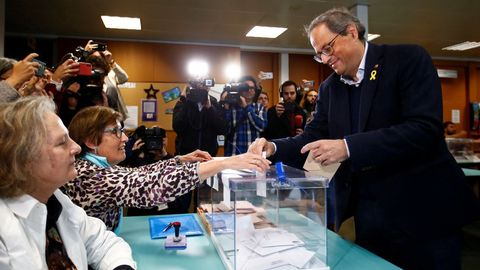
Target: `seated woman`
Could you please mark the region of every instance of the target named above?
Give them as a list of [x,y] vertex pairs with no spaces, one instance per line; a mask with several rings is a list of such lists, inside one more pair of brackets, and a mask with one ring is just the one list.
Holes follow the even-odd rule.
[[80,151],[80,147],[68,137],[67,130],[55,112],[55,104],[48,97],[29,97],[13,102],[0,105],[0,179],[0,210],[2,222],[0,222],[0,269],[134,269],[135,265],[128,244],[111,232],[107,230],[103,222],[96,218],[87,216],[83,209],[73,204],[58,188],[77,176],[77,172],[74,166],[75,157]]
[[85,209],[88,214],[102,219],[110,230],[114,230],[118,227],[122,207],[150,207],[172,201],[177,197],[194,189],[200,182],[224,169],[252,169],[258,171],[268,170],[270,162],[259,155],[248,153],[224,159],[214,159],[206,152],[197,150],[189,154],[134,168],[129,168],[117,166],[118,163],[125,159],[125,147],[128,137],[124,134],[120,121],[121,117],[119,113],[108,107],[95,106],[83,109],[73,118],[69,126],[70,137],[83,148],[75,165],[80,174],[75,179],[64,186],[66,194],[71,198],[73,202]]

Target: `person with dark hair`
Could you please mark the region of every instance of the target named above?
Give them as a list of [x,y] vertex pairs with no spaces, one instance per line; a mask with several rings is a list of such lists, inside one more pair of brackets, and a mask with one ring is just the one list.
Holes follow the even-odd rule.
[[[207,152],[212,156],[217,156],[218,148],[217,136],[226,134],[227,124],[224,117],[223,111],[216,98],[208,94],[211,88],[199,84],[192,81],[191,85],[183,90],[179,99],[174,108],[172,126],[177,135],[175,143],[176,154],[183,155],[199,149]],[[185,213],[189,212],[193,197],[193,208],[196,208],[195,190],[194,190],[178,198],[168,206],[172,213]]]
[[283,83],[282,84],[280,89],[282,101],[269,109],[267,113],[268,119],[268,126],[263,134],[266,139],[273,139],[289,137],[301,134],[305,125],[307,117],[303,110],[296,101],[298,98],[298,89],[297,85],[294,81],[288,80]]
[[309,89],[305,94],[300,105],[303,109],[307,117],[306,123],[307,122],[308,123],[312,119],[314,111],[315,111],[316,100],[318,95],[318,91],[313,89]]
[[224,159],[213,159],[207,152],[198,150],[188,154],[134,168],[121,167],[117,165],[125,159],[125,145],[128,138],[123,132],[121,121],[122,117],[120,113],[108,107],[102,106],[92,106],[83,109],[74,116],[68,128],[71,138],[80,145],[81,149],[74,164],[78,172],[77,177],[62,187],[64,191],[72,200],[76,204],[84,208],[87,213],[104,221],[108,229],[115,230],[119,225],[123,207],[148,208],[174,201],[176,197],[187,193],[208,178],[225,169],[252,169],[260,171],[268,170],[270,162],[259,155],[249,153]]
[[222,109],[215,97],[208,95],[209,89],[197,89],[189,88],[188,91],[205,91],[204,100],[197,100],[192,96],[188,95],[187,88],[183,90],[179,99],[174,108],[172,126],[177,135],[175,143],[176,149],[176,154],[182,155],[198,149],[206,151],[212,156],[216,156],[218,151],[217,135],[225,135],[227,124],[224,117]]
[[249,86],[247,90],[240,91],[240,99],[239,104],[232,104],[224,103],[228,93],[225,91],[221,96],[221,100],[223,104],[225,119],[228,123],[225,141],[225,156],[230,156],[245,153],[252,142],[259,137],[261,132],[267,127],[267,115],[266,108],[256,102],[260,91],[258,88],[256,80],[253,76],[244,76],[239,79],[239,83],[243,83]]
[[148,129],[143,125],[137,127],[126,143],[126,159],[118,164],[121,166],[132,167],[137,167],[153,163],[162,160],[173,158],[174,156],[167,152],[168,142],[166,135],[166,131],[158,126],[154,126],[147,131],[150,133],[155,133],[155,135],[148,138],[147,145],[145,141],[147,138],[145,131]]
[[0,159],[0,210],[2,221],[0,225],[0,269],[100,269],[129,270],[136,268],[129,245],[125,241],[108,230],[101,220],[87,215],[83,209],[75,205],[58,188],[77,176],[78,172],[74,166],[75,156],[82,150],[69,136],[66,128],[55,113],[55,105],[49,97],[26,97],[10,103],[0,104]]
[[103,89],[107,97],[108,102],[108,106],[121,113],[124,120],[128,118],[128,111],[124,100],[118,85],[128,82],[128,75],[126,71],[117,63],[113,57],[112,53],[108,50],[99,51],[99,44],[93,41],[94,40],[89,40],[85,47],[85,51],[90,52],[95,56],[103,58],[109,67],[108,72],[105,69],[105,73]]
[[262,138],[253,143],[249,150],[253,153],[267,152],[267,156],[271,156],[293,166],[303,167],[307,152],[318,167],[341,163],[329,186],[327,206],[335,215],[327,215],[327,225],[332,228],[337,228],[347,219],[354,216],[356,243],[404,269],[460,269],[461,226],[479,218],[480,205],[466,181],[464,174],[448,150],[443,136],[442,119],[442,94],[440,80],[430,57],[423,48],[413,45],[376,45],[365,40],[365,28],[358,19],[345,8],[329,10],[314,19],[306,29],[310,42],[316,53],[314,59],[331,67],[335,71],[321,84],[313,120],[307,124],[303,133],[295,137],[275,140],[269,142]]
[[454,123],[450,121],[445,121],[443,124],[444,130],[444,134],[446,138],[466,138],[467,136],[467,132],[464,130],[457,131],[457,130]]
[[263,91],[261,91],[258,98],[257,103],[260,103],[267,111],[269,104],[269,98],[267,92]]

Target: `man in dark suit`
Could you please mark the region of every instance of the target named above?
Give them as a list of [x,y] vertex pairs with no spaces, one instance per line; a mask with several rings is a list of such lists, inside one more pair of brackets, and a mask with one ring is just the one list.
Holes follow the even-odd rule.
[[330,66],[335,72],[321,84],[314,118],[305,128],[304,133],[295,137],[269,141],[260,138],[250,147],[249,151],[258,153],[263,150],[290,165],[302,167],[307,152],[311,151],[317,163],[324,165],[342,162],[330,185],[335,197],[332,207],[335,213],[334,223],[336,228],[346,219],[354,215],[357,243],[380,256],[405,269],[460,269],[460,227],[478,217],[479,209],[478,203],[466,183],[464,174],[448,151],[443,137],[441,85],[435,68],[427,52],[418,46],[408,45],[389,46],[367,43],[364,38],[365,29],[358,19],[343,8],[329,10],[313,20],[306,30],[311,43],[317,54],[314,59]]

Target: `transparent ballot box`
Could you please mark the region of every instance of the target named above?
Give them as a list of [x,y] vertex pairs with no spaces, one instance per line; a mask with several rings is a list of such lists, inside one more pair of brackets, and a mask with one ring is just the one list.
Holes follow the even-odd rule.
[[329,269],[327,264],[326,225],[326,191],[329,179],[280,164],[280,168],[272,166],[266,174],[260,174],[247,170],[226,170],[207,180],[198,189],[198,197],[199,203],[198,213],[208,232],[224,264],[227,269]]
[[475,154],[474,149],[475,144],[473,139],[465,138],[445,138],[447,146],[450,152],[458,162],[480,162],[480,158]]

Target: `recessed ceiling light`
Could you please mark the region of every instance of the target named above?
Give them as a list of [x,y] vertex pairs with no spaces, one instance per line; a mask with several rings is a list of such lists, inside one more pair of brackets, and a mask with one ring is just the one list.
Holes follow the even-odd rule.
[[442,48],[442,50],[454,50],[461,51],[470,49],[478,47],[480,47],[480,42],[473,42],[468,41],[464,42],[446,47]]
[[252,37],[271,38],[275,38],[277,37],[285,31],[287,30],[287,28],[277,27],[256,26],[255,26],[245,35],[248,37]]
[[373,40],[381,36],[380,34],[373,34],[369,33],[367,39],[369,41]]
[[101,18],[106,28],[117,29],[139,30],[141,30],[141,25],[140,18],[125,17],[111,16],[102,15]]

